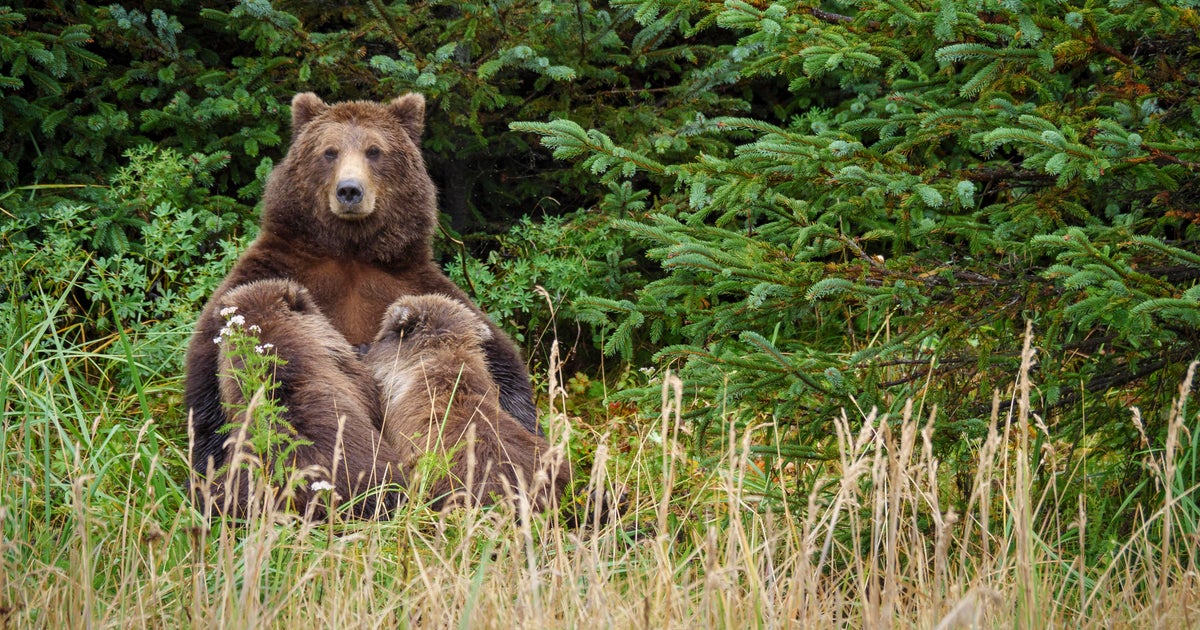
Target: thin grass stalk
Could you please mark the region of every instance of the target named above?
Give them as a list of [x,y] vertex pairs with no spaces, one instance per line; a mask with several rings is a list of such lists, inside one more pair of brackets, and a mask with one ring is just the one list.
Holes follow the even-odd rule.
[[1172,543],[1172,536],[1174,529],[1176,470],[1176,450],[1178,446],[1180,430],[1185,430],[1184,423],[1186,405],[1195,373],[1197,362],[1193,362],[1189,366],[1185,377],[1178,388],[1178,397],[1171,407],[1163,456],[1162,475],[1162,483],[1164,495],[1164,508],[1162,516],[1162,537],[1158,556],[1160,563],[1155,607],[1156,623],[1164,622],[1168,610],[1173,607],[1166,601],[1166,594],[1169,588],[1172,571],[1178,567]]
[[922,466],[927,474],[928,490],[925,494],[934,522],[935,532],[934,573],[931,590],[933,615],[942,615],[946,595],[949,589],[949,571],[948,552],[953,536],[953,527],[958,523],[958,516],[952,510],[943,515],[938,496],[938,463],[934,456],[932,439],[938,406],[934,405],[929,414],[928,420],[922,432]]
[[1032,321],[1027,320],[1020,370],[1018,374],[1017,455],[1014,467],[1015,485],[1012,497],[1014,508],[1014,538],[1016,555],[1017,625],[1023,628],[1035,627],[1036,594],[1033,570],[1033,529],[1030,496],[1032,489],[1029,466],[1030,396],[1031,384],[1029,378],[1033,363],[1034,353],[1032,346]]
[[93,551],[89,516],[84,497],[84,486],[92,479],[90,475],[79,475],[71,484],[71,494],[73,506],[73,514],[76,525],[75,534],[75,557],[71,565],[76,568],[72,575],[75,585],[74,592],[78,593],[79,601],[73,603],[69,617],[73,627],[89,629],[93,627],[95,601],[93,585],[94,568],[92,555]]

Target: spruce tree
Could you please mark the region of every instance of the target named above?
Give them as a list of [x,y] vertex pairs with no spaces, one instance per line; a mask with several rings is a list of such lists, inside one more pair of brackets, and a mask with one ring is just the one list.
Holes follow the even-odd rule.
[[[744,99],[743,112],[699,109],[691,124],[664,129],[694,149],[665,157],[646,146],[614,140],[620,129],[586,128],[567,117],[512,125],[607,181],[629,180],[652,194],[648,212],[616,221],[661,267],[661,275],[628,300],[596,294],[579,305],[594,324],[608,329],[606,350],[633,359],[651,347],[654,365],[680,372],[688,390],[699,452],[729,424],[776,426],[754,449],[767,456],[807,460],[827,453],[832,418],[840,409],[898,411],[911,398],[927,413],[936,405],[940,453],[951,458],[986,430],[995,390],[1003,408],[1017,371],[1026,322],[1032,323],[1037,356],[1035,405],[1045,425],[1037,438],[1074,458],[1089,453],[1128,490],[1139,483],[1129,406],[1136,404],[1159,437],[1169,400],[1188,363],[1200,355],[1200,54],[1200,18],[1194,1],[1061,3],[980,0],[793,2],[628,1],[647,34],[729,42],[702,72],[725,79],[712,90]],[[639,394],[649,406],[658,398],[659,385],[652,383]]]

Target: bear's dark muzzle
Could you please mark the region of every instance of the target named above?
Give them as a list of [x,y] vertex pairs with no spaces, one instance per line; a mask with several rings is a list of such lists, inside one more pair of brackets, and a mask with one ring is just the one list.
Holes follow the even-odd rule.
[[355,205],[361,203],[364,198],[364,188],[361,182],[356,179],[348,179],[338,182],[336,192],[336,198],[340,204],[347,205]]

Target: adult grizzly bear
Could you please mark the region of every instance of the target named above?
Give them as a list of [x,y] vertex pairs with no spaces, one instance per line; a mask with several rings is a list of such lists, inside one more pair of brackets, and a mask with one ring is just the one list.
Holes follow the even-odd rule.
[[526,430],[500,406],[497,388],[486,366],[483,347],[493,334],[489,326],[462,303],[444,296],[434,294],[399,298],[387,311],[377,336],[363,360],[379,380],[383,402],[382,437],[398,450],[404,469],[409,472],[423,453],[450,453],[450,470],[428,486],[434,509],[461,500],[471,504],[490,504],[494,497],[504,497],[508,492],[527,491],[535,510],[554,506],[569,482],[569,470],[561,458],[546,457],[551,447],[545,439]]
[[[241,515],[252,512],[247,505],[263,506],[268,499],[281,508],[290,497],[294,509],[305,514],[313,497],[312,484],[324,481],[335,488],[338,505],[383,484],[398,484],[403,480],[398,452],[378,432],[380,408],[379,387],[355,350],[321,313],[309,292],[291,280],[267,279],[241,285],[221,296],[218,311],[208,314],[224,327],[213,341],[218,347],[219,384],[222,400],[234,404],[230,409],[236,428],[224,438],[225,459],[233,466],[218,475],[208,489],[217,511]],[[264,394],[287,409],[271,430],[296,441],[291,447],[279,443],[276,453],[287,461],[263,461],[248,444],[251,419],[247,411],[256,392],[248,391],[239,373],[246,368],[245,356],[232,348],[232,328],[255,335],[260,343],[253,351],[282,359],[272,367],[276,386]],[[279,462],[300,473],[303,482],[291,492],[270,497],[250,489],[248,466],[273,471]],[[367,517],[391,512],[400,498],[397,486],[352,505],[354,514]],[[321,501],[311,507],[316,518],[324,518],[324,506]]]
[[305,287],[334,328],[354,346],[374,339],[386,308],[400,296],[436,293],[453,297],[483,318],[493,335],[484,345],[488,368],[500,389],[500,404],[531,433],[539,432],[528,374],[517,348],[432,261],[432,239],[437,220],[436,195],[418,147],[424,124],[424,97],[410,93],[386,103],[346,102],[330,106],[311,93],[300,93],[292,99],[292,143],[287,155],[271,174],[264,193],[261,232],[214,293],[199,320],[188,350],[185,401],[191,414],[193,466],[199,473],[225,464],[221,428],[229,422],[218,381],[217,348],[213,343],[221,324],[214,315],[223,295],[239,285],[266,278],[290,279]]

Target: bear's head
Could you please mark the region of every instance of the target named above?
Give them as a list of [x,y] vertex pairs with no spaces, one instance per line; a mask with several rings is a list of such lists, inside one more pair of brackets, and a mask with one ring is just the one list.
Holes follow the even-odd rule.
[[355,258],[366,262],[389,262],[427,255],[437,219],[436,194],[421,155],[420,140],[424,125],[425,100],[420,94],[406,94],[386,103],[359,101],[327,104],[313,93],[299,93],[292,99],[292,142],[287,155],[271,174],[264,197],[264,230],[297,242],[297,247],[314,249],[318,255]]
[[221,295],[218,304],[219,308],[210,315],[224,325],[234,314],[242,316],[235,322],[241,326],[257,326],[259,330],[263,324],[270,325],[277,322],[310,315],[320,316],[320,311],[310,293],[303,287],[294,281],[283,279],[268,278],[255,281],[238,286]]
[[376,344],[407,344],[412,352],[417,352],[428,348],[449,347],[477,350],[492,337],[491,329],[476,313],[457,300],[440,294],[402,296],[392,304],[384,315],[379,332],[375,340]]
[[[258,280],[235,287],[221,296],[218,306],[210,315],[225,329],[236,326],[256,335],[261,341],[275,348],[275,353],[288,359],[322,351],[339,356],[352,353],[348,342],[324,317],[315,299],[306,289],[294,281],[270,278]],[[223,343],[224,330],[214,342]]]

